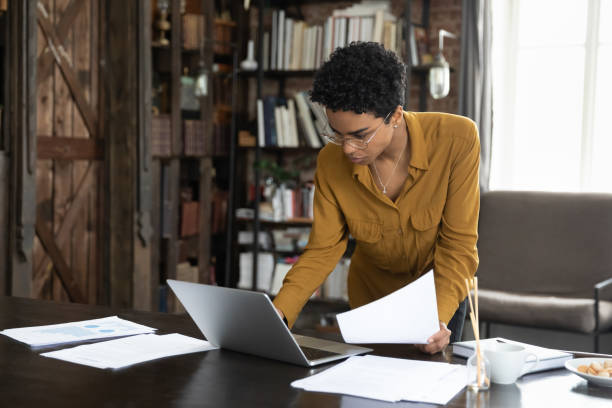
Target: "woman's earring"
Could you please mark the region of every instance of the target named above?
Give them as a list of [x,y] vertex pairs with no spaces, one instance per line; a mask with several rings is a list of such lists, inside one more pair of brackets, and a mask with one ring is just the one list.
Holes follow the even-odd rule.
[[394,128],[398,128],[398,125],[396,124],[392,127]]

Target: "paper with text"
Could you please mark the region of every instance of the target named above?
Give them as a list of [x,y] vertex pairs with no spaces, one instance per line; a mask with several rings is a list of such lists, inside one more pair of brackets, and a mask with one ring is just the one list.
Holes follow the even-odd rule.
[[322,372],[300,380],[294,381],[291,385],[308,391],[336,393],[393,402],[402,400],[441,404],[445,404],[466,385],[466,374],[464,366],[445,363],[410,360],[375,356],[354,356],[341,363]]
[[412,283],[380,299],[350,311],[337,315],[337,320],[344,340],[348,343],[397,343],[426,344],[429,337],[440,330],[439,324],[433,271],[430,271]]
[[43,356],[103,369],[117,369],[144,362],[161,358],[183,354],[212,350],[218,348],[205,341],[174,333],[165,335],[145,334],[80,346],[40,354]]
[[40,347],[51,346],[69,343],[126,336],[149,333],[153,333],[156,329],[131,322],[115,316],[110,317],[74,322],[50,325],[8,329],[1,331],[0,333],[16,340],[27,344],[33,347]]

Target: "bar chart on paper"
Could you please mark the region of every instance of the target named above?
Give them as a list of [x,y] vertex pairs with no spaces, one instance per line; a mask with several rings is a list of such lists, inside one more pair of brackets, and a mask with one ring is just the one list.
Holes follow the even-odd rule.
[[75,322],[41,326],[7,329],[0,332],[1,334],[27,344],[32,347],[44,347],[100,339],[128,336],[139,334],[153,333],[156,329],[128,321],[115,316],[104,318]]

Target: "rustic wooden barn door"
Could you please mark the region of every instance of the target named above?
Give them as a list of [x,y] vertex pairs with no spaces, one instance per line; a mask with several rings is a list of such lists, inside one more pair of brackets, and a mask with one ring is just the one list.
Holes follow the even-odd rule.
[[102,239],[101,215],[103,206],[104,148],[99,121],[100,82],[99,77],[99,42],[100,8],[99,0],[42,0],[37,2],[38,44],[37,71],[37,142],[36,187],[37,209],[33,257],[32,296],[40,298],[88,303],[97,303],[100,295],[100,282]]

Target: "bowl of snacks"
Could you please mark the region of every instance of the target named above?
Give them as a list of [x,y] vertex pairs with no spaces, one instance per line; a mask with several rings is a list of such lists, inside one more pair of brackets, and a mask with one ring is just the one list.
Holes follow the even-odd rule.
[[592,358],[576,358],[565,362],[565,366],[568,370],[594,384],[602,386],[612,387],[612,359]]

